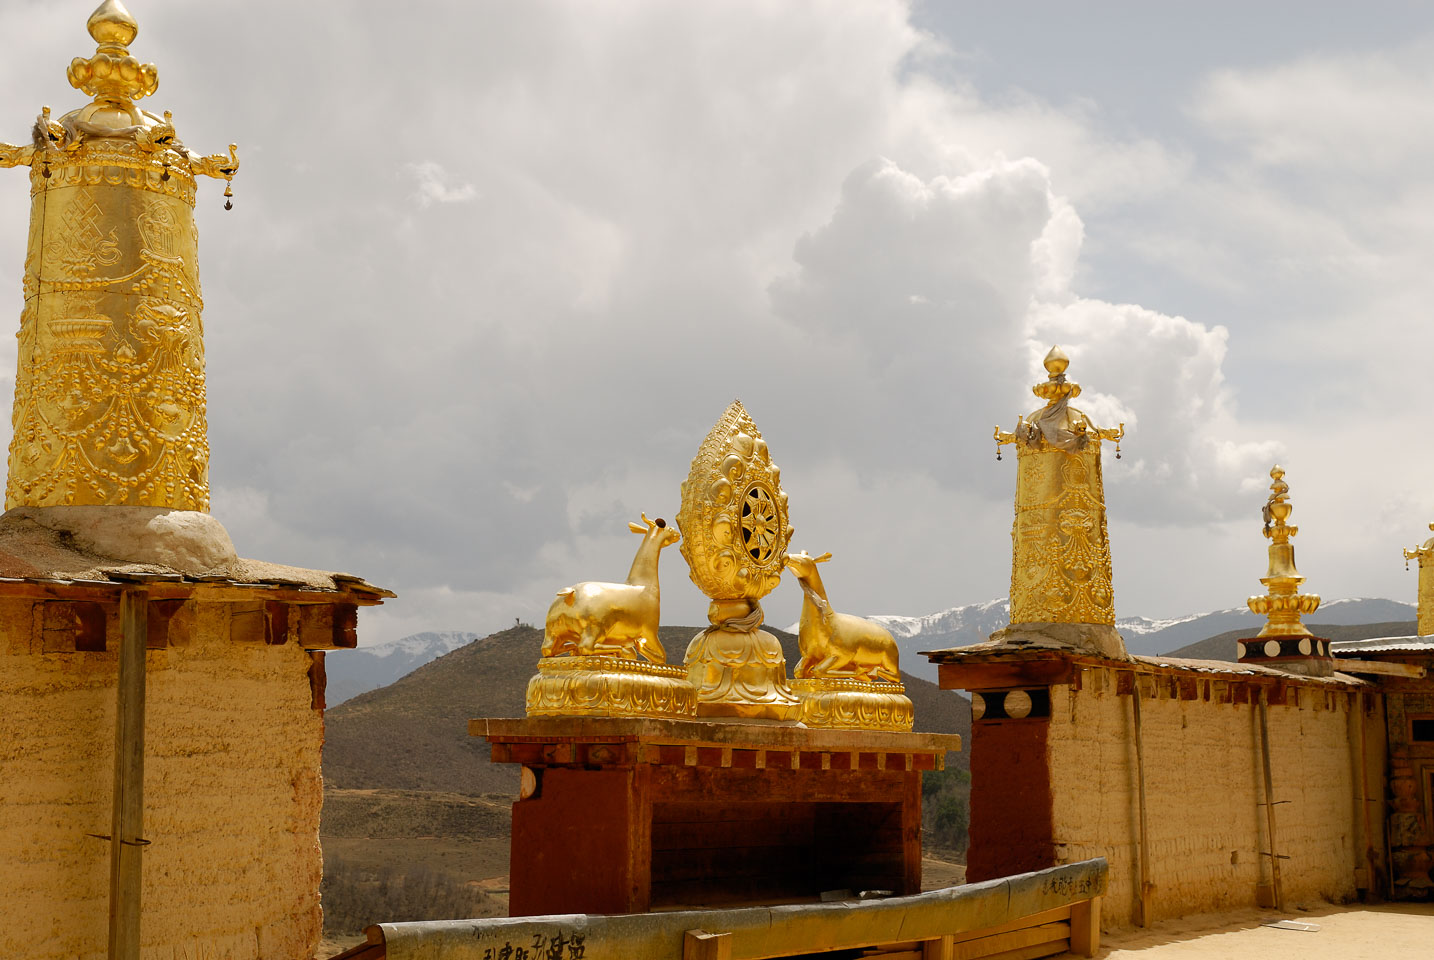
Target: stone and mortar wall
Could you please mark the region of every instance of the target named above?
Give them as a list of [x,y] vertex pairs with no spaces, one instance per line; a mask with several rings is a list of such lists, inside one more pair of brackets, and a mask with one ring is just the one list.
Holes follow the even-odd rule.
[[[1246,685],[1246,703],[1233,688],[1240,683],[1193,672],[1142,676],[1142,716],[1154,918],[1254,906],[1257,885],[1269,877],[1267,836],[1256,687]],[[1309,900],[1348,901],[1356,895],[1356,869],[1366,867],[1361,830],[1354,693],[1328,684],[1290,684],[1286,705],[1269,705],[1272,776],[1276,813],[1276,852],[1290,858],[1280,862],[1286,907]],[[1139,875],[1136,757],[1131,694],[1117,692],[1120,670],[1085,666],[1078,684],[1053,686],[1048,738],[1055,862],[1065,863],[1103,855],[1110,863],[1110,886],[1102,908],[1105,926],[1124,926],[1136,923]],[[1372,707],[1364,716],[1365,761],[1374,849],[1383,851],[1381,791],[1384,750],[1382,700],[1365,694]]]
[[[310,654],[292,642],[276,645],[232,640],[229,603],[189,604],[187,631],[171,631],[171,647],[148,650],[144,803],[143,891],[142,950],[146,960],[189,960],[312,957],[322,923],[319,905],[322,712],[311,707]],[[109,611],[107,652],[43,652],[62,645],[35,628],[45,620],[29,600],[0,599],[0,862],[6,882],[0,902],[0,956],[20,958],[103,958],[106,953],[110,843],[86,835],[110,833],[119,627],[116,608]]]

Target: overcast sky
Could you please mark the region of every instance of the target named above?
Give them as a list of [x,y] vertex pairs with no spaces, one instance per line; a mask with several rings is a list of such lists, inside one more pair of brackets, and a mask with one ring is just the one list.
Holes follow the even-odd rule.
[[[539,623],[555,589],[580,579],[621,580],[636,546],[628,520],[674,515],[692,454],[731,398],[741,397],[781,466],[799,549],[836,554],[823,576],[838,610],[918,615],[1007,593],[1015,461],[995,462],[991,430],[1040,404],[1028,390],[1052,341],[1067,348],[1085,409],[1100,423],[1127,422],[1124,460],[1105,462],[1118,615],[1167,616],[1241,604],[1265,570],[1259,515],[1273,461],[1288,468],[1307,589],[1328,596],[1415,597],[1399,548],[1424,540],[1434,513],[1428,391],[1434,294],[1434,13],[1426,4],[1186,3],[616,2],[212,3],[132,0],[141,31],[132,52],[159,65],[160,91],[143,105],[172,112],[182,139],[205,153],[241,144],[233,212],[222,211],[221,184],[202,182],[198,213],[207,341],[213,509],[245,556],[358,573],[401,594],[361,624],[365,644],[429,629],[494,630],[520,618]],[[0,0],[0,139],[23,142],[41,103],[61,113],[85,101],[63,78],[69,58],[89,55],[88,2]],[[17,323],[29,197],[25,175],[0,170],[0,293]],[[674,548],[662,563],[664,621],[701,623],[706,606]],[[793,621],[801,594],[788,582],[767,601],[769,623]],[[13,390],[14,339],[0,345],[3,393]]]

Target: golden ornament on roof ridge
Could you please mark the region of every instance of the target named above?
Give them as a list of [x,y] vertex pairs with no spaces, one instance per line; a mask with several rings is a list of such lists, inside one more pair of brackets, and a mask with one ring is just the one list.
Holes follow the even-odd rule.
[[1069,402],[1080,395],[1081,387],[1066,376],[1071,360],[1059,345],[1053,346],[1042,361],[1048,378],[1031,389],[1046,405],[1019,418],[1014,431],[994,430],[998,461],[1002,445],[1015,444],[1018,455],[1010,602],[1011,625],[993,636],[993,640],[1035,642],[1071,647],[1116,658],[1128,656],[1115,625],[1111,556],[1107,529],[1101,458],[1102,441],[1114,440],[1118,459],[1125,426],[1101,429]]
[[158,90],[158,68],[134,59],[128,47],[138,34],[138,23],[119,0],[105,0],[86,23],[97,48],[91,57],[73,59],[67,72],[71,84],[94,99],[56,119],[43,107],[26,145],[0,144],[0,167],[29,166],[33,215],[25,264],[6,507],[103,506],[118,505],[206,511],[209,501],[205,360],[194,207],[197,175],[226,180],[225,199],[240,163],[233,143],[227,154],[193,155],[180,140],[168,111],[161,116],[140,109],[134,102]]
[[1267,595],[1249,597],[1246,604],[1255,614],[1267,617],[1267,621],[1257,637],[1293,636],[1304,637],[1313,636],[1301,621],[1301,616],[1315,613],[1321,598],[1314,594],[1299,594],[1298,587],[1305,579],[1296,568],[1292,538],[1298,534],[1298,527],[1287,522],[1293,509],[1283,468],[1277,464],[1270,469],[1271,492],[1262,511],[1263,524],[1262,533],[1269,541],[1267,575],[1260,580],[1267,588]]

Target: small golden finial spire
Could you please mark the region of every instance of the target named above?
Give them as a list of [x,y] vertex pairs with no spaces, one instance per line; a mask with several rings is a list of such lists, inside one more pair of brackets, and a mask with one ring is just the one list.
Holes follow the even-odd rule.
[[1302,615],[1313,613],[1319,606],[1320,596],[1312,594],[1298,594],[1298,588],[1304,579],[1296,569],[1293,544],[1289,541],[1298,533],[1298,527],[1287,523],[1293,508],[1282,466],[1276,465],[1270,471],[1271,493],[1262,511],[1264,536],[1270,540],[1267,575],[1260,580],[1267,588],[1267,595],[1249,597],[1246,603],[1252,612],[1267,617],[1267,622],[1257,637],[1283,636],[1312,637],[1300,619]]
[[89,58],[74,58],[66,74],[72,86],[98,99],[137,100],[154,93],[158,87],[158,74],[154,63],[142,64],[129,53],[128,46],[138,34],[138,23],[119,0],[106,0],[91,15],[87,22],[88,32],[98,45],[96,53]]
[[[1422,546],[1403,550],[1407,570],[1409,560],[1417,559],[1419,566],[1419,578],[1417,599],[1418,609],[1418,624],[1417,629],[1420,636],[1434,635],[1434,537],[1430,537]],[[1430,523],[1430,530],[1434,532],[1434,523]]]

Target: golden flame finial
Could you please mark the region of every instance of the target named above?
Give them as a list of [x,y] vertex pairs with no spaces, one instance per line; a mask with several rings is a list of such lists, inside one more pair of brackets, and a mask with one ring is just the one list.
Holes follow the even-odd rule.
[[1069,358],[1058,344],[1053,346],[1042,362],[1052,380],[1064,374],[1070,363]]
[[1267,623],[1257,636],[1312,636],[1301,621],[1300,616],[1313,613],[1319,606],[1320,596],[1312,594],[1300,594],[1297,590],[1304,579],[1296,569],[1293,544],[1289,540],[1298,534],[1298,526],[1286,523],[1293,509],[1283,468],[1277,464],[1271,468],[1270,495],[1262,511],[1264,536],[1270,540],[1267,575],[1260,580],[1267,588],[1267,595],[1248,598],[1247,605],[1252,612],[1267,617]]
[[158,87],[158,73],[155,65],[141,63],[129,53],[128,46],[138,34],[138,23],[119,0],[106,0],[91,15],[87,22],[88,32],[98,45],[96,53],[89,58],[74,58],[66,74],[72,86],[98,99],[137,100],[154,93]]
[[138,23],[124,5],[117,0],[105,0],[91,15],[87,22],[87,30],[97,43],[126,46],[134,40],[138,32]]

